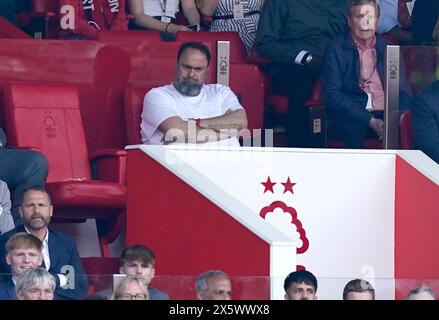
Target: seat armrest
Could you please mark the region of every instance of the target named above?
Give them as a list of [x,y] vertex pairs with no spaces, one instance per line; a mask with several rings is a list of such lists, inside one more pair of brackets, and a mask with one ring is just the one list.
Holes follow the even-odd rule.
[[126,184],[126,161],[127,153],[125,150],[113,149],[103,149],[90,153],[89,157],[92,163],[94,178],[104,181],[117,183]]

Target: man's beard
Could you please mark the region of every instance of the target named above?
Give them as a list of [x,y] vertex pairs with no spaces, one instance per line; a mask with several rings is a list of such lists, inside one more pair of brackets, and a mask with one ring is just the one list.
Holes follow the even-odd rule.
[[203,83],[188,83],[186,79],[182,79],[184,80],[176,80],[174,83],[174,87],[183,95],[192,97],[197,96],[199,95],[203,86]]
[[[31,228],[37,230],[47,227],[50,223],[51,219],[51,217],[47,217],[45,218],[39,215],[33,215],[32,217],[28,219],[24,219],[24,223]],[[31,218],[34,217],[42,218],[36,220]]]

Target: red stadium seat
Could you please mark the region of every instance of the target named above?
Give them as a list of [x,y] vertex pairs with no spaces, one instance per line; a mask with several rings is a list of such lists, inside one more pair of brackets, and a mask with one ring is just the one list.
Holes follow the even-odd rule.
[[143,102],[145,94],[153,87],[142,88],[138,88],[128,87],[125,92],[124,105],[126,126],[127,144],[131,145],[138,144],[142,143],[140,131],[141,116],[143,108]]
[[210,43],[212,50],[211,49],[212,61],[215,62],[216,60],[216,47],[217,41],[230,41],[230,63],[247,63],[247,54],[246,49],[242,41],[237,32],[216,32],[200,31],[198,32],[178,32],[175,41],[182,43],[190,41],[196,41],[204,43]]
[[101,291],[105,290],[109,292],[112,287],[113,281],[113,274],[119,273],[120,259],[117,257],[85,257],[81,259],[85,272],[88,276],[89,284],[87,295],[92,296]]
[[151,30],[131,30],[129,31],[102,31],[98,33],[98,41],[126,41],[130,40],[141,41],[143,40],[148,41],[162,41],[160,34],[160,32]]
[[414,138],[411,125],[411,115],[410,111],[406,111],[401,114],[400,121],[400,148],[403,149],[412,149],[414,146]]
[[[8,137],[11,145],[25,147],[36,147],[47,157],[49,164],[49,174],[46,186],[51,196],[55,210],[53,220],[57,222],[82,222],[88,219],[96,219],[97,229],[102,256],[109,256],[109,244],[116,239],[123,227],[126,207],[126,188],[123,183],[96,181],[92,180],[89,158],[86,146],[78,95],[76,87],[69,85],[55,85],[20,83],[10,83],[5,86],[4,100]],[[125,170],[126,153],[122,150],[100,150],[90,157],[97,167],[97,172],[104,173],[98,166],[103,162],[110,176],[124,176],[113,172]]]

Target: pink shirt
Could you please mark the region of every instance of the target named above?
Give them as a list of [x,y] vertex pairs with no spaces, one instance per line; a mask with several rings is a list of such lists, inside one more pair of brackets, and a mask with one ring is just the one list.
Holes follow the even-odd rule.
[[354,42],[357,48],[359,54],[360,64],[360,78],[359,85],[366,93],[370,94],[371,100],[371,109],[368,107],[368,111],[380,110],[384,110],[385,101],[384,92],[383,86],[377,69],[377,60],[375,47],[376,45],[376,37],[374,36],[369,44],[365,47],[358,42],[354,39]]

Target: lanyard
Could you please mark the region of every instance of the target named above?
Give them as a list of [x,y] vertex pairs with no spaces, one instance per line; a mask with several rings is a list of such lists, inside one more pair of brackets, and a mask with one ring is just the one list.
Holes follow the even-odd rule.
[[166,12],[167,0],[159,0],[163,15],[162,13],[162,16],[166,16]]

